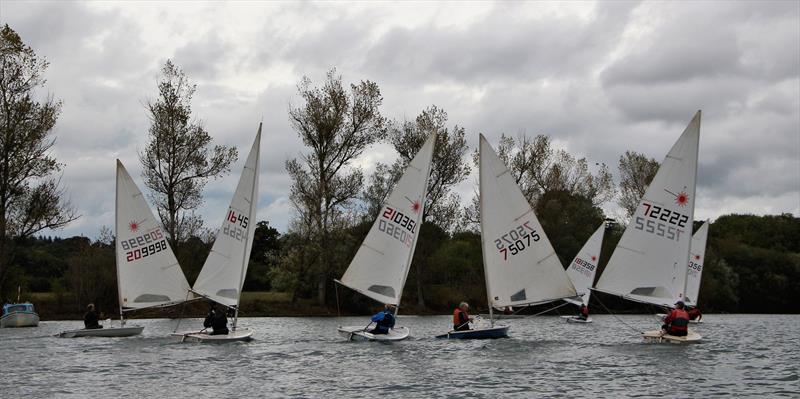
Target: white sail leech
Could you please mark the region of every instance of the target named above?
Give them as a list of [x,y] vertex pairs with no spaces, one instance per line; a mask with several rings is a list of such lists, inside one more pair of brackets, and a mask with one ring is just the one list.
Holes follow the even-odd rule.
[[687,305],[697,306],[699,297],[699,293],[705,256],[706,245],[709,225],[708,220],[695,233],[691,241],[690,254],[690,258],[687,266],[686,289],[685,301]]
[[430,135],[419,151],[409,164],[383,205],[377,218],[359,249],[339,282],[344,285],[376,301],[387,304],[399,305],[405,283],[413,256],[422,222],[428,182],[436,138],[436,133]]
[[694,211],[701,112],[698,111],[668,153],[640,202],[596,286],[596,290],[620,296],[630,300],[661,306],[672,306],[676,301],[685,299],[684,291]]
[[117,159],[116,210],[116,255],[119,301],[122,310],[128,310],[159,306],[174,305],[193,298],[192,294],[187,298],[189,285],[167,240],[167,236],[154,216],[146,202],[143,195],[121,162]]
[[246,161],[235,192],[210,253],[194,284],[193,291],[214,301],[229,307],[238,306],[242,288],[250,257],[256,224],[256,214],[258,198],[258,180],[260,172],[260,151],[261,123]]
[[577,296],[575,290],[531,207],[505,165],[482,134],[480,140],[480,184],[481,228],[485,275],[489,305],[496,308],[544,303]]
[[573,284],[580,299],[573,299],[567,298],[566,301],[576,305],[584,304],[588,306],[591,293],[591,289],[599,261],[605,229],[605,222],[603,222],[599,228],[593,233],[572,261],[566,272]]

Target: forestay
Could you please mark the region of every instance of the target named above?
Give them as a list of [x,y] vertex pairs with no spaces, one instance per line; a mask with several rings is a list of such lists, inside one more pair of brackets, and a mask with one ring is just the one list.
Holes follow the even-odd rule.
[[709,223],[706,221],[695,233],[691,241],[690,256],[687,269],[685,302],[690,305],[697,305],[699,298],[699,293],[703,268]]
[[410,163],[383,205],[376,220],[342,278],[340,283],[364,295],[382,303],[399,305],[400,299],[421,227],[428,181],[436,138],[436,133],[430,135],[419,151]]
[[580,299],[564,299],[567,301],[576,305],[584,304],[588,305],[591,293],[590,289],[593,283],[599,260],[605,228],[605,223],[602,223],[600,227],[593,233],[575,257],[566,271],[567,274],[573,284]]
[[256,223],[254,217],[256,213],[258,197],[258,180],[259,176],[261,125],[259,129],[248,156],[234,195],[217,235],[211,251],[193,287],[194,291],[218,303],[232,307],[238,305],[251,251]]
[[543,303],[576,296],[576,292],[530,205],[522,193],[508,169],[483,136],[480,135],[480,212],[484,264],[487,286],[487,293],[492,306],[498,308],[521,305]]
[[685,281],[693,219],[701,112],[699,110],[683,133],[668,153],[640,202],[597,284],[596,290],[621,296],[631,300],[662,306],[671,306],[678,300],[684,300]]
[[147,204],[142,194],[121,162],[117,159],[116,204],[116,259],[120,305],[123,310],[175,304],[186,300],[189,292],[189,285],[168,242],[165,234]]

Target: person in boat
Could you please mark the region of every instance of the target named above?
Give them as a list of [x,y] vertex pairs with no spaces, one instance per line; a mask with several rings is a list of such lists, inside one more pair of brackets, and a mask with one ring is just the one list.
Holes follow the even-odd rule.
[[662,327],[662,331],[666,334],[676,336],[684,336],[688,335],[689,314],[685,309],[685,305],[683,301],[679,301],[675,303],[676,307],[669,313],[664,320],[664,324]]
[[100,317],[95,311],[95,305],[91,302],[87,307],[87,311],[84,316],[85,329],[99,329],[104,327],[99,324]]
[[371,317],[371,321],[376,323],[376,327],[368,332],[375,334],[388,334],[389,330],[393,328],[395,324],[394,306],[390,304],[386,304],[383,310],[377,313]]
[[212,331],[210,335],[226,335],[230,332],[227,327],[227,318],[224,311],[215,309],[215,307],[212,303],[209,313],[205,318],[203,326],[206,328],[212,328]]
[[578,318],[582,320],[587,320],[589,316],[589,313],[588,306],[582,302],[579,312]]
[[508,306],[503,309],[503,314],[506,315],[512,315],[514,314],[513,309],[511,306]]
[[696,306],[693,306],[688,308],[687,312],[689,316],[689,320],[693,321],[702,319],[702,315],[700,311]]
[[453,331],[463,331],[470,330],[469,323],[473,321],[473,317],[468,314],[469,306],[467,302],[461,302],[458,308],[455,309],[453,313]]

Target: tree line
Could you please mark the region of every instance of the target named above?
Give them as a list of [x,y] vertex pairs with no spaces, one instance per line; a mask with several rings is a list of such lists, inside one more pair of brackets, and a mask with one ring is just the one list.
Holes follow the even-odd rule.
[[[452,188],[466,180],[477,166],[477,153],[470,151],[464,127],[450,123],[446,110],[432,104],[411,120],[394,120],[381,113],[383,98],[378,84],[368,80],[347,84],[333,68],[318,85],[305,76],[298,85],[299,103],[291,105],[287,117],[305,147],[297,158],[286,160],[285,168],[292,181],[289,196],[295,212],[284,235],[264,221],[258,223],[244,290],[288,292],[292,302],[311,301],[329,308],[340,306],[350,311],[363,311],[374,305],[332,281],[341,276],[369,230],[383,201],[405,168],[430,134],[438,133],[422,225],[402,306],[421,312],[446,310],[462,299],[485,306],[485,302],[477,194],[464,200]],[[0,297],[7,298],[19,284],[32,292],[53,292],[79,307],[90,301],[115,310],[117,301],[113,233],[105,227],[95,241],[84,237],[56,238],[37,236],[42,230],[61,228],[80,216],[66,199],[56,174],[65,166],[49,155],[55,139],[51,136],[62,104],[51,97],[37,101],[34,94],[45,82],[43,75],[48,65],[6,25],[1,32],[0,114]],[[596,164],[554,146],[549,135],[502,135],[496,149],[537,214],[563,265],[567,265],[599,224],[608,226],[598,269],[602,271],[630,216],[658,168],[658,161],[628,150],[619,157],[617,183],[608,165]],[[226,175],[238,155],[234,148],[212,144],[212,136],[192,113],[191,102],[196,88],[180,67],[168,60],[161,70],[156,99],[145,102],[145,112],[150,120],[147,145],[139,156],[148,193],[190,284],[195,280],[212,245],[214,233],[194,211],[203,203],[202,190],[207,181]],[[711,227],[699,304],[709,310],[736,311],[796,312],[789,295],[800,275],[800,223],[792,214],[773,216],[728,215],[718,218]],[[368,177],[356,162],[374,143],[390,143],[398,158],[391,164],[376,164]],[[615,220],[604,214],[602,206],[613,201],[626,213]]]

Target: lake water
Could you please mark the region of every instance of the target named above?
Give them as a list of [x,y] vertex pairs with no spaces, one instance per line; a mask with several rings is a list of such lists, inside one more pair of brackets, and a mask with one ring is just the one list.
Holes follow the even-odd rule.
[[[557,317],[547,316],[502,321],[511,326],[509,339],[486,341],[447,341],[432,338],[448,329],[451,316],[400,317],[398,323],[412,329],[410,339],[393,344],[344,342],[335,331],[338,325],[366,324],[368,318],[242,318],[241,325],[255,329],[254,342],[217,345],[180,343],[167,335],[175,328],[176,320],[135,320],[131,323],[146,326],[142,336],[127,338],[53,338],[61,330],[81,327],[78,321],[42,322],[37,329],[0,329],[0,398],[85,397],[132,398],[148,397],[171,398],[254,397],[377,397],[398,398],[443,397],[702,397],[735,395],[745,397],[800,397],[800,315],[706,315],[704,324],[693,327],[705,337],[702,343],[693,345],[644,344],[635,331],[657,328],[659,324],[652,316],[619,316],[625,324],[608,315],[596,315],[592,324],[571,324]],[[202,324],[198,319],[183,320],[181,330]]]

